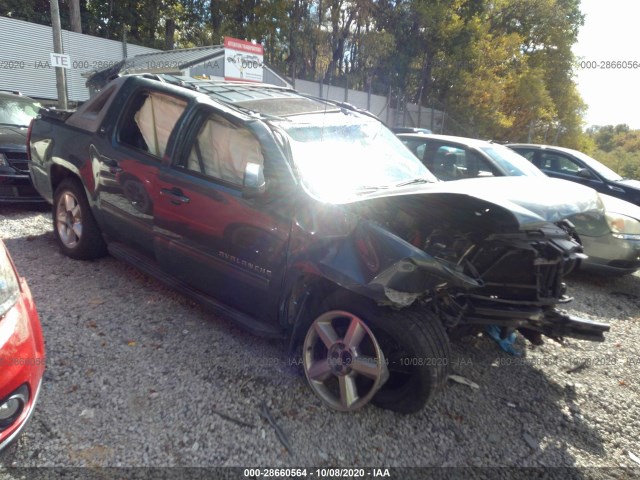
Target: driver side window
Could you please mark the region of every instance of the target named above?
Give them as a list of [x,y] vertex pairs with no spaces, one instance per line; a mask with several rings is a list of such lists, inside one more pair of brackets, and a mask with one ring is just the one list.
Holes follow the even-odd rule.
[[543,152],[541,156],[541,169],[572,176],[578,176],[578,173],[581,167],[576,163],[567,157],[550,153]]
[[233,124],[219,115],[211,113],[202,125],[191,146],[187,158],[183,159],[181,167],[196,173],[237,186],[242,186],[247,163],[263,165],[263,156],[260,143],[248,129]]

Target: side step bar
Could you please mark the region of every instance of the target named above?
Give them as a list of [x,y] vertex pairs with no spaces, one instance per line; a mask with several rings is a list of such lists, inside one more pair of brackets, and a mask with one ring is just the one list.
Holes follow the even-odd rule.
[[189,297],[204,307],[223,317],[232,320],[242,328],[257,336],[268,338],[284,338],[284,333],[272,326],[258,321],[246,314],[213,299],[188,285],[184,282],[165,273],[154,261],[139,254],[134,250],[120,243],[113,242],[108,244],[108,251],[112,256],[129,264],[146,274],[160,281],[169,287]]

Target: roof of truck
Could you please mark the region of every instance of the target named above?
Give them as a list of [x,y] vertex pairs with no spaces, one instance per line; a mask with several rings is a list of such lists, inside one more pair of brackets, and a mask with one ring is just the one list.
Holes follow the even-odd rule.
[[[112,82],[126,82],[128,78],[134,77],[143,82],[155,81],[167,85],[182,87],[195,93],[203,94],[214,100],[245,112],[274,117],[286,117],[314,113],[323,113],[343,109],[359,112],[367,116],[375,117],[371,113],[357,108],[349,104],[315,97],[300,93],[290,88],[261,83],[202,80],[187,77],[162,74],[123,75]],[[104,90],[109,87],[105,85]]]

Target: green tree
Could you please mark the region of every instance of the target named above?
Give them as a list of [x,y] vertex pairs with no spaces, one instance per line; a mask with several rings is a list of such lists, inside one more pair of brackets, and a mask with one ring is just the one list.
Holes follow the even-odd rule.
[[[30,22],[46,25],[51,25],[50,8],[50,2],[47,0],[0,0],[0,15]],[[61,7],[61,20],[63,28],[68,24],[68,15],[65,16],[65,9]]]
[[618,125],[594,126],[587,129],[587,135],[594,143],[596,147],[592,154],[597,159],[611,168],[624,177],[640,179],[640,130],[631,130],[627,124],[619,124]]
[[[295,77],[358,87],[384,95],[392,91],[399,101],[409,101],[446,110],[448,117],[447,125],[458,125],[452,132],[498,139],[554,143],[592,151],[597,139],[582,132],[585,106],[577,90],[573,75],[575,61],[571,50],[583,21],[578,0],[493,0],[489,3],[473,0],[163,0],[79,0],[84,33],[119,40],[125,32],[130,42],[157,48],[190,47],[221,44],[224,35],[259,41],[265,46],[265,60],[276,69]],[[41,0],[0,0],[0,14],[49,25],[48,2]],[[68,27],[68,9],[62,7],[63,17],[63,27]],[[617,145],[607,145],[603,147],[612,151]]]

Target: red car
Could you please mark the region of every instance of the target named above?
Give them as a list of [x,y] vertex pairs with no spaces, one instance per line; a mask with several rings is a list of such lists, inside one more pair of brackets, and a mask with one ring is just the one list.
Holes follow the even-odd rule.
[[31,293],[25,280],[19,277],[4,244],[0,239],[0,451],[19,435],[33,413],[41,387],[45,364],[44,342],[39,319]]

